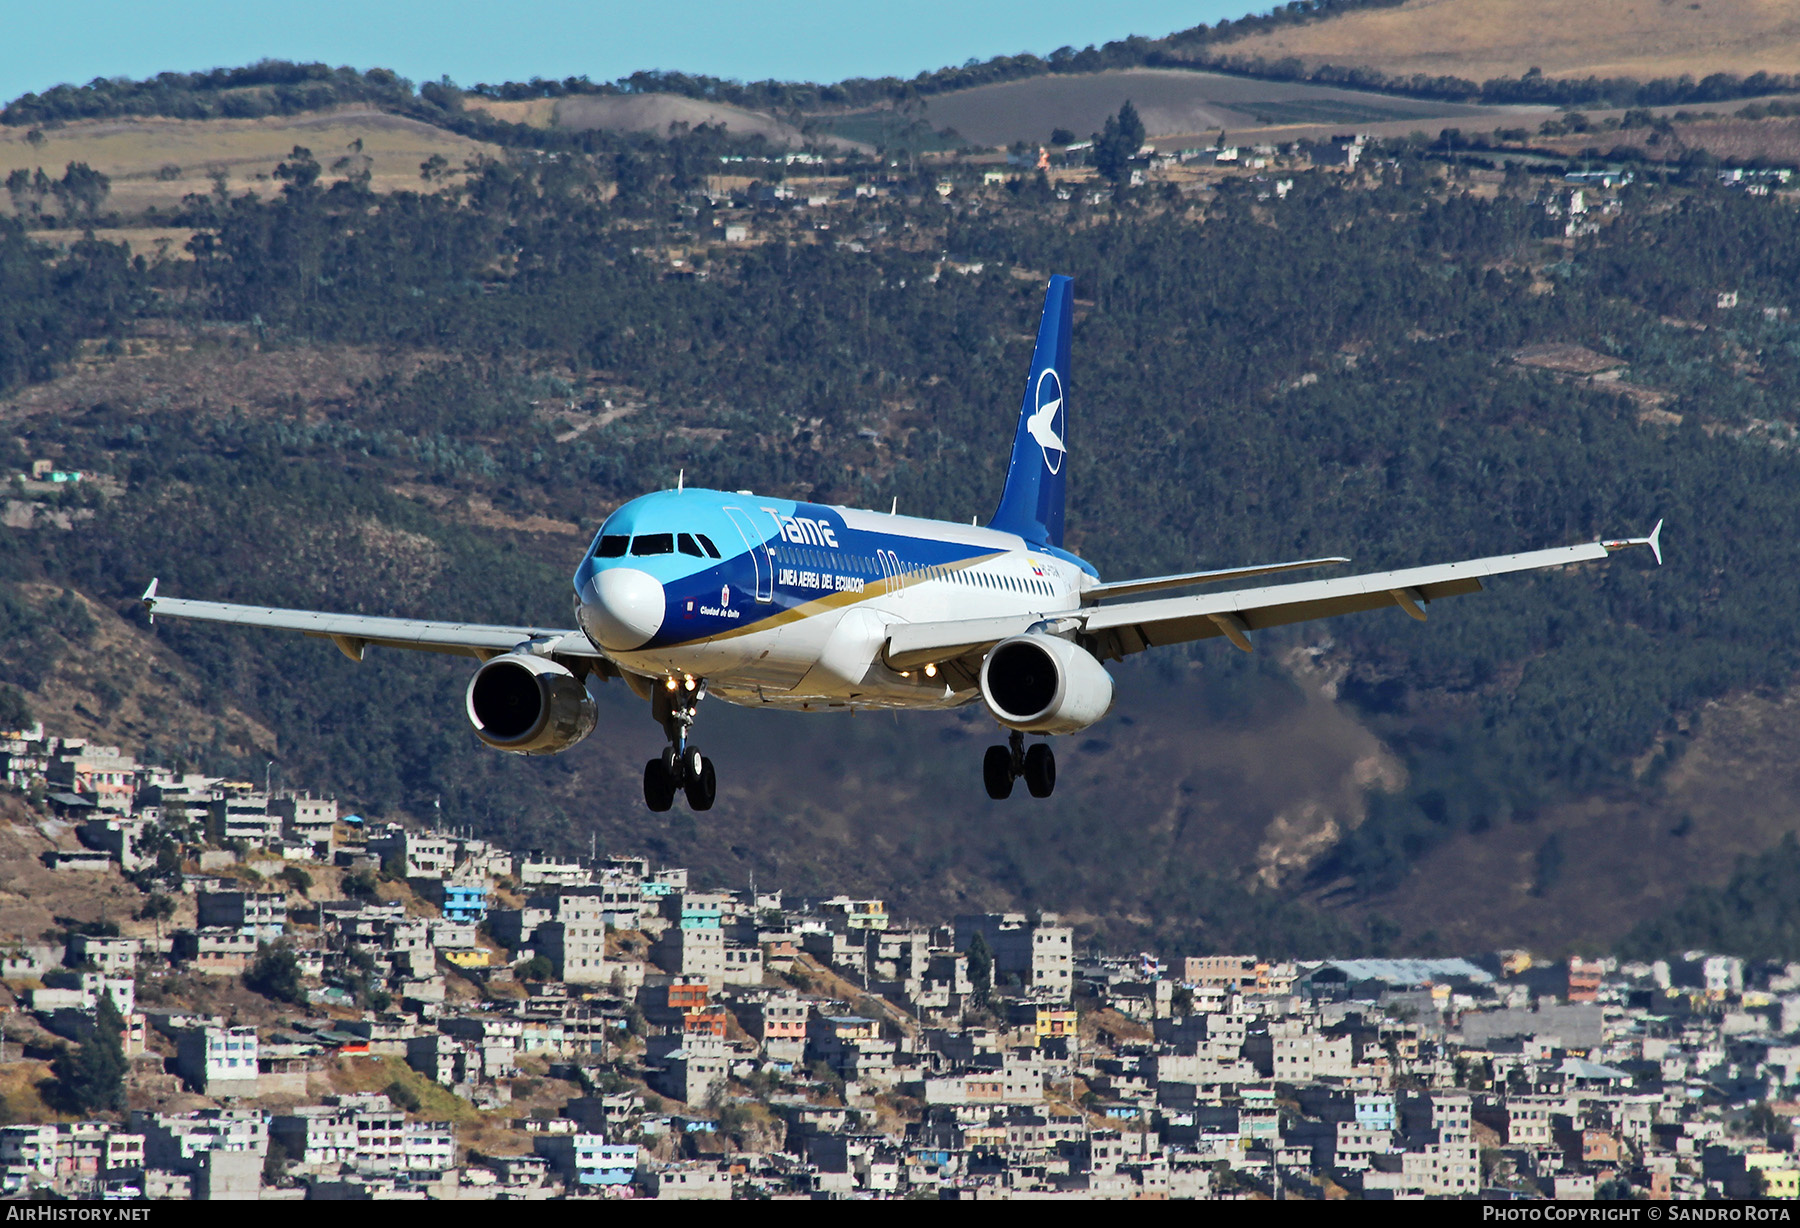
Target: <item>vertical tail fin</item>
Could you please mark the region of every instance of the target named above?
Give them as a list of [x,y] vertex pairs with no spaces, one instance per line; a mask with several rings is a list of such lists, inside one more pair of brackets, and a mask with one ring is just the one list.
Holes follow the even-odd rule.
[[1073,303],[1073,280],[1057,274],[1049,282],[1030,372],[1024,392],[1006,483],[990,527],[1018,534],[1033,543],[1060,547],[1063,543],[1069,357]]

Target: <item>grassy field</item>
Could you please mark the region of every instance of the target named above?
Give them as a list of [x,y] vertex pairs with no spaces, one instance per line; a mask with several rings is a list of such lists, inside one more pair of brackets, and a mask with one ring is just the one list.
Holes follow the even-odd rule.
[[487,100],[474,95],[464,97],[465,110],[482,112],[504,122],[521,124],[540,129],[553,127],[558,99],[547,98],[510,101]]
[[1703,148],[1725,162],[1747,162],[1760,158],[1788,166],[1800,164],[1800,120],[1785,118],[1751,120],[1721,117],[1674,123],[1674,137],[1651,144],[1652,130],[1634,129],[1608,133],[1581,133],[1552,138],[1534,137],[1532,142],[1535,147],[1554,149],[1576,157],[1584,149],[1597,147],[1606,151],[1621,146],[1634,148],[1652,160],[1677,160],[1690,149]]
[[1619,76],[1646,79],[1715,73],[1792,72],[1800,62],[1800,7],[1787,0],[1614,0],[1580,6],[1560,0],[1410,0],[1399,8],[1365,10],[1224,44],[1223,52],[1275,60],[1294,55],[1308,62],[1374,67],[1393,75],[1454,75],[1476,80],[1521,76],[1534,67],[1553,77]]
[[[56,178],[69,162],[83,162],[112,178],[112,193],[104,209],[131,213],[152,206],[168,210],[189,193],[212,191],[211,175],[223,173],[229,192],[273,192],[272,172],[296,145],[308,147],[326,170],[327,183],[366,165],[377,192],[420,188],[419,164],[437,153],[456,168],[476,154],[497,154],[499,150],[419,122],[371,110],[354,110],[253,120],[186,121],[165,119],[81,121],[42,131],[36,143],[24,129],[0,128],[0,179],[16,168],[42,168]],[[0,208],[11,210],[11,201],[0,194]]]
[[1019,139],[1043,143],[1058,126],[1084,137],[1097,129],[1128,100],[1137,108],[1151,136],[1158,137],[1281,126],[1366,126],[1380,121],[1435,130],[1449,122],[1463,126],[1514,117],[1516,113],[1497,108],[1410,99],[1300,83],[1265,81],[1187,70],[1135,69],[1090,74],[1042,77],[981,87],[930,97],[921,116],[935,129],[950,127],[975,144],[1000,145]]
[[[579,130],[598,129],[666,135],[674,124],[695,127],[705,124],[722,125],[735,135],[763,137],[776,147],[797,148],[809,139],[797,128],[769,114],[724,104],[665,94],[647,94],[626,96],[580,95],[556,101],[553,114],[555,126]],[[828,135],[822,139],[847,151],[858,147],[856,142]]]

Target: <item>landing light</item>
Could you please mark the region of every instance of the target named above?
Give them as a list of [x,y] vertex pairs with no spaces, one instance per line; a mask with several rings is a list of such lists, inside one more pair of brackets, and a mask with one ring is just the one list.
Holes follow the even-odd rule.
[[927,664],[924,668],[924,673],[927,678],[934,678],[937,674],[937,668],[935,664]]
[[684,675],[684,679],[685,689],[691,692],[695,690],[697,685],[696,679],[691,675]]
[[666,689],[672,692],[676,690],[678,686],[677,680],[673,677],[669,677],[666,681]]

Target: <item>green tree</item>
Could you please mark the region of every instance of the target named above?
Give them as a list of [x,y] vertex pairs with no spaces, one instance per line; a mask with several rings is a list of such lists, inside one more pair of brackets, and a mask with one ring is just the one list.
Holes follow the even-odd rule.
[[1128,148],[1130,154],[1134,155],[1142,146],[1146,137],[1146,129],[1134,105],[1129,99],[1122,104],[1117,116],[1119,135]]
[[1101,176],[1116,185],[1127,178],[1129,160],[1135,156],[1144,143],[1146,130],[1132,103],[1127,99],[1116,116],[1109,116],[1100,133],[1095,134],[1094,164]]
[[972,938],[965,952],[967,960],[969,978],[973,987],[973,996],[977,1006],[986,1006],[992,991],[993,954],[983,934],[977,931]]
[[422,1106],[422,1102],[416,1091],[406,1082],[397,1079],[389,1083],[383,1091],[397,1107],[409,1113],[418,1112]]
[[165,894],[158,892],[150,895],[136,913],[137,920],[151,920],[156,926],[157,935],[160,939],[161,924],[173,916],[176,910],[173,899]]
[[125,1076],[129,1067],[123,1049],[123,1019],[109,993],[102,995],[92,1030],[74,1051],[64,1048],[52,1062],[52,1072],[59,1098],[74,1110],[86,1114],[104,1111],[123,1111],[126,1106]]
[[304,197],[314,189],[322,173],[321,166],[308,148],[295,145],[287,160],[278,164],[274,173],[276,178],[284,182],[283,191],[291,198]]
[[21,731],[30,729],[35,722],[35,718],[24,694],[19,688],[10,684],[0,684],[0,731]]
[[251,968],[244,973],[244,981],[247,987],[271,999],[302,1006],[307,1001],[298,957],[285,942],[263,947]]
[[73,214],[77,209],[91,219],[95,216],[110,190],[110,178],[82,162],[69,162],[62,179],[56,182],[52,189],[66,212]]
[[372,872],[366,869],[352,875],[346,876],[340,884],[345,897],[364,899],[375,899],[378,893],[376,878]]

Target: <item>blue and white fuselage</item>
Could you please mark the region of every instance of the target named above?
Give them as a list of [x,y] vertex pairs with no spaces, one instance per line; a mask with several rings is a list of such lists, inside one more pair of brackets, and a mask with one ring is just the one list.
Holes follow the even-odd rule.
[[648,494],[623,505],[607,519],[574,576],[580,626],[623,669],[649,677],[704,677],[710,693],[733,702],[812,709],[857,706],[952,707],[976,700],[978,690],[934,669],[891,669],[881,655],[896,623],[933,622],[1033,614],[1048,618],[1079,609],[1081,591],[1099,579],[1091,566],[1070,553],[1002,530],[740,493],[689,489]]

